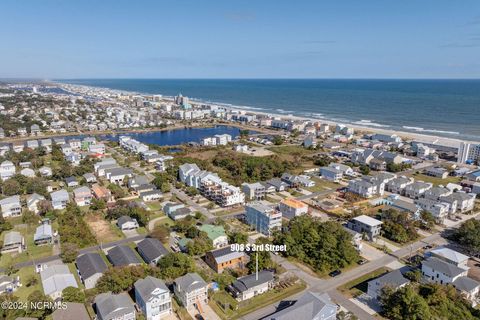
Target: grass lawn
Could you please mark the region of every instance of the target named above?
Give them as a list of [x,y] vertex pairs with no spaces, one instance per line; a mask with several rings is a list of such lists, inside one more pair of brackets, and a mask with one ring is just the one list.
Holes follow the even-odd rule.
[[193,319],[188,312],[184,307],[180,307],[176,300],[177,299],[172,298],[172,307],[175,312],[180,319],[181,320],[193,320]]
[[74,276],[76,280],[79,289],[85,289],[84,285],[80,279],[74,262],[67,264],[70,271]]
[[[0,267],[5,267],[12,263],[20,263],[48,256],[52,254],[52,246],[50,245],[38,246],[34,244],[33,235],[37,226],[36,224],[28,227],[23,227],[17,224],[13,230],[18,231],[25,237],[26,250],[19,254],[17,253],[7,253],[3,254],[0,258]],[[52,227],[55,229],[55,226]]]
[[161,210],[161,204],[158,202],[148,202],[146,203],[149,208],[153,211],[157,211]]
[[429,182],[436,186],[441,185],[445,185],[449,183],[454,183],[458,184],[462,179],[461,177],[457,177],[449,176],[448,177],[444,179],[433,177],[427,175],[415,173],[411,175],[417,180],[420,180],[428,183]]
[[147,227],[139,227],[138,229],[137,227],[137,232],[140,234],[147,234],[148,232],[146,228]]
[[[15,296],[19,297],[19,301],[23,302],[27,302],[27,299],[30,294],[35,291],[38,290],[43,293],[41,282],[40,275],[36,273],[33,266],[28,266],[30,267],[25,267],[20,269],[14,276],[19,276],[23,287],[18,288],[18,290],[14,292]],[[28,278],[32,277],[33,275],[37,280],[37,284],[27,287],[25,283]]]
[[216,313],[223,319],[237,319],[245,315],[268,305],[285,299],[290,296],[300,292],[306,288],[306,284],[302,282],[299,282],[289,287],[281,289],[273,289],[265,293],[243,302],[238,303],[238,308],[236,311],[229,309],[225,312],[221,305],[222,303],[236,301],[231,297],[227,297],[228,294],[224,292],[215,293],[209,304]]
[[315,186],[306,188],[304,188],[312,192],[319,192],[331,189],[335,190],[341,186],[340,184],[316,177],[312,177],[311,180],[315,182]]
[[172,218],[167,217],[165,218],[160,220],[155,223],[155,226],[165,225],[167,226],[171,226],[175,224],[174,220],[170,219]]
[[362,294],[367,292],[368,286],[368,282],[373,279],[378,277],[390,271],[390,268],[382,267],[362,276],[347,283],[337,288],[344,295],[350,298],[352,297],[356,297]]

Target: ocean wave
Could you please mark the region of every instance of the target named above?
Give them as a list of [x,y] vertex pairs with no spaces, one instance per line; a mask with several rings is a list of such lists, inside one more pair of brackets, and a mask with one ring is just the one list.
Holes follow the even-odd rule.
[[459,135],[460,133],[456,131],[449,131],[433,129],[427,129],[420,127],[402,126],[402,128],[419,132],[435,133],[439,133],[455,135]]
[[384,128],[390,127],[389,125],[379,124],[381,123],[372,122],[371,120],[367,120],[363,119],[362,120],[353,122],[351,123],[358,125],[364,126],[381,127],[386,127]]

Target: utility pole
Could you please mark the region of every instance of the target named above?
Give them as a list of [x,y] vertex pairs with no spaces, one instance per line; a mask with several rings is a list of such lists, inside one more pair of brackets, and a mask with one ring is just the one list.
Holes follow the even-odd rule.
[[256,281],[258,281],[258,250],[256,253]]

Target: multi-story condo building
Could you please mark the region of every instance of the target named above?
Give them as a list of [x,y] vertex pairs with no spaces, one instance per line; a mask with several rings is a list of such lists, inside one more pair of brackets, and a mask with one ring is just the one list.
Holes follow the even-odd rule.
[[246,221],[249,225],[254,227],[258,231],[265,235],[270,236],[272,232],[281,228],[282,222],[282,212],[275,210],[272,205],[268,205],[264,202],[251,202],[246,207]]

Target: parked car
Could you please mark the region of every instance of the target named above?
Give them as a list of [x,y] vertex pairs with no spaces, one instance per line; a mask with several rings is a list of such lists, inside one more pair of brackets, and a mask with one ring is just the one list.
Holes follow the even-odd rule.
[[337,269],[337,270],[330,272],[329,275],[331,277],[335,277],[341,274],[341,271]]

